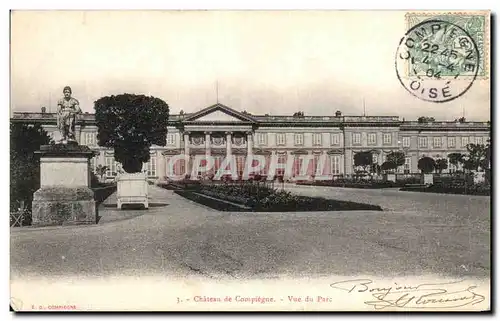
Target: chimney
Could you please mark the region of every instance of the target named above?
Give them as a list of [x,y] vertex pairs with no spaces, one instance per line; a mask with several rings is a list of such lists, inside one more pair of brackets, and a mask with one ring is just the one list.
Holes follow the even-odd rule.
[[46,107],[41,107],[41,113],[45,113],[46,111]]
[[341,111],[336,111],[335,114],[336,117],[341,117],[342,114]]

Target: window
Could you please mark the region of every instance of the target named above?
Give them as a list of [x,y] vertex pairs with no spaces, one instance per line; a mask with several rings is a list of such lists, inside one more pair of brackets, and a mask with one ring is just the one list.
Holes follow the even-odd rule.
[[294,160],[295,167],[295,171],[294,172],[295,176],[299,176],[297,175],[303,176],[306,174],[307,170],[307,168],[302,168],[303,163],[304,159],[299,156],[296,156]]
[[285,134],[281,133],[277,133],[279,134],[276,134],[276,144],[279,145],[285,145]]
[[440,148],[441,146],[441,137],[434,137],[433,140],[433,147],[436,148]]
[[422,148],[426,148],[427,146],[427,137],[419,137],[419,147]]
[[406,157],[405,159],[404,168],[404,172],[406,173],[410,173],[411,171],[411,157]]
[[391,144],[392,142],[392,135],[389,133],[384,133],[383,136],[383,144]]
[[455,146],[455,137],[448,137],[448,148],[454,148]]
[[168,145],[172,145],[175,144],[175,134],[167,134],[166,140],[166,144]]
[[376,145],[376,134],[374,133],[369,133],[368,136],[368,144],[371,145]]
[[[305,136],[301,133],[299,133],[294,135],[294,141],[295,145],[303,145],[304,137]],[[282,134],[277,134],[280,135]]]
[[97,133],[95,132],[84,132],[84,144],[88,146],[93,146],[97,145]]
[[109,156],[105,158],[105,166],[107,167],[106,172],[106,177],[113,177],[117,175],[116,168],[116,163],[118,163],[114,160],[114,156]]
[[265,133],[256,133],[256,143],[259,145],[266,145],[267,143],[267,134]]
[[467,137],[462,137],[462,147],[466,147],[467,146],[469,142],[469,138]]
[[156,173],[157,161],[156,156],[150,156],[150,160],[146,163],[147,176],[150,177],[156,177]]
[[331,137],[332,141],[332,145],[340,145],[340,134],[336,133],[334,134],[332,134]]
[[340,156],[336,155],[332,155],[334,156],[331,156],[331,169],[332,175],[336,175],[340,174]]
[[[286,154],[278,154],[278,164],[282,164],[286,164]],[[276,175],[281,176],[285,175],[284,174],[284,168],[279,168],[277,165],[276,170]],[[281,165],[279,166],[282,167]]]
[[361,134],[359,133],[354,133],[352,134],[353,140],[353,144],[355,144],[360,145],[361,143]]
[[314,133],[313,136],[313,145],[321,145],[322,143],[322,134],[320,133]]
[[476,144],[480,144],[479,145],[483,144],[483,138],[481,137],[476,137]]
[[403,139],[402,143],[403,147],[410,147],[410,137],[403,137]]

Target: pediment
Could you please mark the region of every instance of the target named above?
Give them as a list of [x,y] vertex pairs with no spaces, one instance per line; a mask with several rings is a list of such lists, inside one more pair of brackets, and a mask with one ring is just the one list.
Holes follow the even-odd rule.
[[242,120],[220,110],[217,110],[200,117],[195,119],[197,121],[202,121],[202,122],[206,121],[213,122],[213,121],[220,122],[242,122]]
[[230,122],[256,122],[249,114],[239,112],[221,104],[217,104],[199,111],[186,117],[184,121],[195,122],[219,122],[223,123]]

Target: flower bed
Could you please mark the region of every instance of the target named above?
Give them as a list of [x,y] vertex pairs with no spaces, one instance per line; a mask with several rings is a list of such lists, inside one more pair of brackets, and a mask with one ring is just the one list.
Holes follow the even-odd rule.
[[207,206],[216,210],[223,211],[240,212],[245,211],[247,212],[252,210],[247,208],[219,201],[216,199],[205,197],[196,192],[183,190],[176,190],[175,193],[197,203]]
[[351,188],[367,188],[372,189],[387,188],[400,187],[405,185],[402,183],[396,182],[370,181],[343,181],[337,180],[335,181],[321,181],[301,182],[297,182],[296,185],[322,186],[342,187]]
[[198,189],[198,187],[202,183],[198,180],[182,179],[184,180],[170,181],[166,183],[157,183],[157,186],[170,190],[175,190],[184,189],[182,190],[189,189]]
[[[256,183],[245,183],[239,184],[203,184],[199,185],[197,190],[185,191],[175,191],[180,195],[218,210],[227,211],[242,211],[241,207],[236,210],[236,206],[222,202],[218,202],[212,198],[220,200],[232,202],[247,207],[247,211],[277,212],[290,211],[328,211],[351,210],[382,210],[379,206],[367,204],[304,196],[295,195],[287,191],[279,191],[266,186],[262,186]],[[206,198],[196,194],[199,193],[212,197]]]
[[454,194],[471,195],[476,195],[491,196],[491,188],[482,184],[476,184],[467,187],[463,186],[464,187],[448,186],[433,185],[426,187],[404,187],[399,190],[403,191],[422,192],[435,193]]

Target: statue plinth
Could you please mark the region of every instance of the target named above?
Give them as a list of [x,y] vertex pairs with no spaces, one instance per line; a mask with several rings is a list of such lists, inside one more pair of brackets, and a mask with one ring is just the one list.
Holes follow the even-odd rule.
[[32,207],[32,226],[38,226],[59,225],[96,224],[96,208],[93,191],[89,188],[91,179],[89,161],[93,154],[89,147],[76,144],[56,144],[54,145],[44,145],[35,153],[40,155],[40,188],[35,192]]

